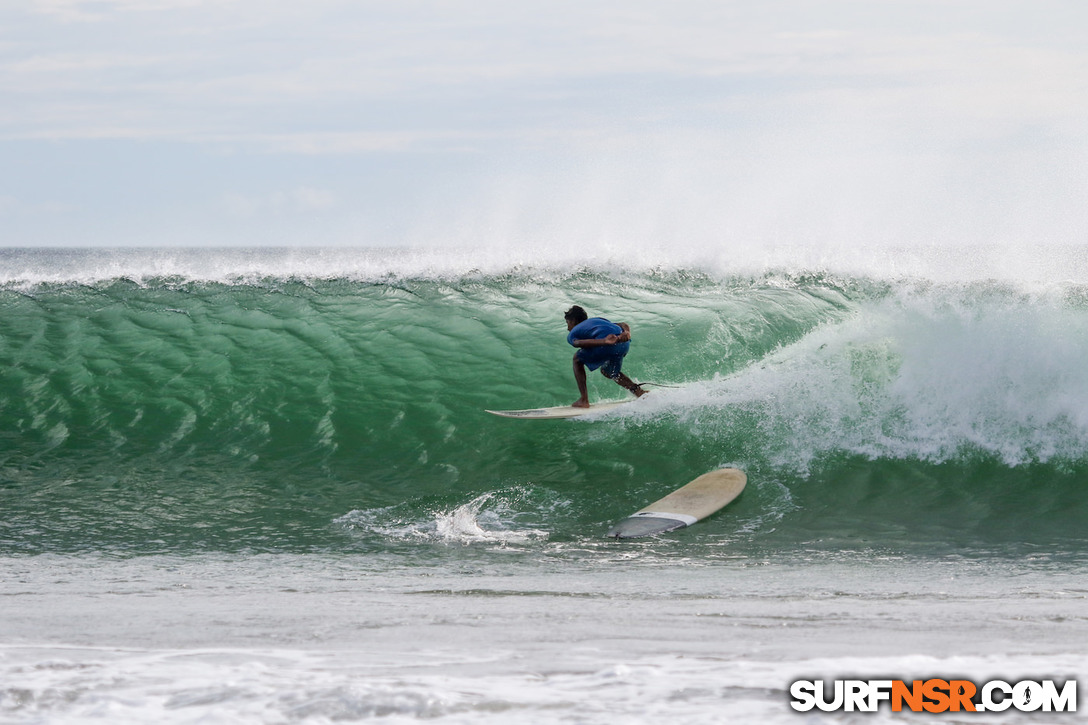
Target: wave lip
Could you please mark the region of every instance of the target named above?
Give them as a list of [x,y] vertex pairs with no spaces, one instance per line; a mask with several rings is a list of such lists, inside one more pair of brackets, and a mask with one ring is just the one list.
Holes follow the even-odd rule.
[[1088,247],[1073,245],[984,246],[978,245],[910,246],[802,244],[669,244],[630,240],[617,244],[587,240],[556,240],[548,244],[506,243],[373,248],[359,247],[211,248],[130,248],[118,249],[14,248],[0,249],[0,287],[31,287],[44,284],[98,284],[126,279],[141,284],[206,282],[228,284],[258,284],[266,280],[346,280],[375,283],[403,280],[459,281],[484,278],[541,276],[553,280],[582,272],[640,277],[660,273],[698,273],[719,280],[741,277],[762,277],[769,274],[805,275],[814,273],[895,282],[910,280],[941,284],[965,284],[998,281],[1040,289],[1088,282]]

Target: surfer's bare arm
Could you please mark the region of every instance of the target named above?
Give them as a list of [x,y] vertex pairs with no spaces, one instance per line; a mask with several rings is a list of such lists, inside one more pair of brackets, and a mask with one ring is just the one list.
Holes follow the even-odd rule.
[[608,346],[630,341],[631,337],[630,326],[626,323],[615,323],[621,328],[622,333],[618,335],[614,334],[607,335],[606,337],[597,339],[589,338],[576,340],[571,343],[574,347],[581,348],[590,348]]
[[590,348],[615,345],[622,341],[622,335],[611,334],[603,338],[597,339],[583,339],[575,340],[571,343],[574,347],[581,348]]

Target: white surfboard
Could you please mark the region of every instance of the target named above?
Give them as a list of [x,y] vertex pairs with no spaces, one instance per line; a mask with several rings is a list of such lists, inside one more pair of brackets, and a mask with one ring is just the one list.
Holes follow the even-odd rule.
[[610,538],[636,538],[670,531],[690,525],[716,512],[739,496],[746,484],[746,474],[736,468],[724,468],[704,474],[680,488],[619,522],[606,534]]
[[634,398],[627,400],[610,401],[593,404],[587,408],[582,408],[570,406],[562,406],[517,410],[486,410],[486,412],[503,417],[541,420],[546,419],[556,419],[571,418],[606,411],[627,403],[633,402]]

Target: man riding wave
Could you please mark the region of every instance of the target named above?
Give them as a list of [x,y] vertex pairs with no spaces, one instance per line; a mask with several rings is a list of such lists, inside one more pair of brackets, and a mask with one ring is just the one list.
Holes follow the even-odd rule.
[[621,371],[623,359],[630,349],[631,331],[627,323],[614,323],[602,317],[589,318],[583,307],[574,305],[565,314],[568,332],[567,342],[578,349],[573,358],[574,375],[580,395],[579,399],[573,403],[572,407],[589,407],[586,372],[586,368],[592,371],[599,368],[603,374],[638,397],[642,396],[646,391]]

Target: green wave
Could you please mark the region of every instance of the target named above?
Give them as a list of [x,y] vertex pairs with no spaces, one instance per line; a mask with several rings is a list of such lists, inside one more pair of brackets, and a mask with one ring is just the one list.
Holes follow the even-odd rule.
[[[546,531],[552,543],[599,536],[609,523],[713,467],[736,464],[749,472],[751,485],[729,514],[702,525],[702,531],[753,547],[856,543],[1082,541],[1076,510],[1083,513],[1088,420],[1075,417],[1088,388],[1076,367],[1088,341],[1088,317],[1076,301],[1026,300],[1014,291],[993,288],[941,290],[818,273],[720,278],[687,271],[525,271],[499,275],[371,280],[292,277],[210,282],[170,278],[8,285],[0,293],[0,491],[5,512],[0,545],[14,551],[117,548],[141,551],[235,547],[382,547],[416,540],[443,541],[436,522],[483,496],[471,520],[493,517],[491,531]],[[634,410],[591,422],[529,422],[497,419],[483,410],[568,404],[576,395],[561,312],[574,303],[633,327],[634,341],[624,369],[636,379],[664,384]],[[613,383],[595,375],[590,394],[597,399],[622,396]],[[1003,358],[986,361],[956,347],[965,340]],[[1000,345],[1015,339],[1039,349],[1011,353]],[[1022,328],[1008,329],[1010,309]],[[928,362],[944,354],[946,370]]]

